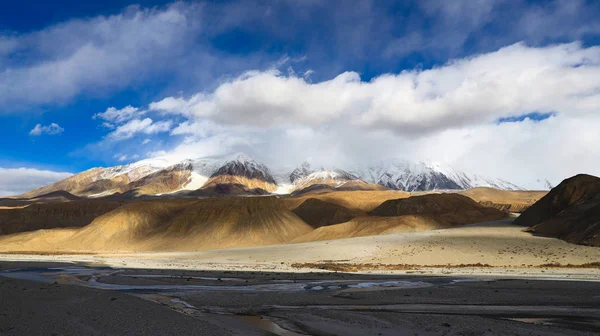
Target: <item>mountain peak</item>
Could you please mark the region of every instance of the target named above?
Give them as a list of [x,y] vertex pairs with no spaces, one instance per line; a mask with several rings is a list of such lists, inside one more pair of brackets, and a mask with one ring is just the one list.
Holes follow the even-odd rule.
[[227,161],[231,161],[248,162],[258,162],[245,153],[241,152],[234,152],[236,153],[229,154],[224,157],[226,162]]

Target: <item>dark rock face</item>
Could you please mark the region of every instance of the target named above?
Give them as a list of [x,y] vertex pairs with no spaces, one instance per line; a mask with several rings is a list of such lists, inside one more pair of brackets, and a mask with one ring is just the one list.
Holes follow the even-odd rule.
[[276,182],[270,172],[267,166],[261,164],[254,161],[247,162],[235,161],[228,161],[215,172],[210,176],[213,177],[225,175],[242,176],[247,178],[258,179],[269,183],[276,184]]
[[530,232],[558,238],[572,243],[596,246],[600,246],[600,178],[590,175],[580,174],[565,180],[538,201],[515,220],[515,224],[529,227]]
[[343,206],[327,202],[314,198],[310,198],[305,201],[302,204],[292,211],[305,222],[315,228],[346,222],[354,218],[355,214],[351,211]]

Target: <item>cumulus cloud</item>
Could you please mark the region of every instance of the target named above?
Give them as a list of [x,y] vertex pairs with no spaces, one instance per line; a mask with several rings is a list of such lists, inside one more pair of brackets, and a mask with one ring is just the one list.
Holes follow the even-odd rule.
[[275,70],[251,71],[223,83],[211,92],[201,92],[190,97],[168,97],[149,105],[149,110],[169,118],[175,116],[186,118],[171,131],[171,135],[185,137],[182,142],[157,153],[181,157],[224,153],[237,150],[246,151],[275,166],[297,164],[308,157],[325,165],[347,166],[401,157],[410,159],[451,164],[457,167],[507,179],[526,186],[537,179],[549,178],[555,184],[567,176],[582,172],[599,174],[600,161],[593,153],[595,144],[600,142],[600,134],[593,129],[600,124],[597,108],[600,104],[600,47],[584,47],[579,43],[560,44],[543,47],[532,47],[518,43],[493,52],[451,61],[441,66],[426,70],[408,70],[395,74],[385,74],[364,82],[356,72],[345,72],[329,80],[312,83],[292,73],[283,74]]
[[118,141],[128,139],[139,133],[148,135],[155,134],[163,132],[167,132],[171,129],[172,125],[172,121],[168,120],[161,121],[155,122],[150,118],[146,118],[144,119],[134,119],[124,124],[119,126],[113,131],[107,135],[107,139]]
[[[404,71],[398,74],[384,74],[367,82],[361,81],[359,73],[345,72],[330,80],[312,83],[292,74],[285,75],[275,70],[248,72],[233,80],[222,84],[211,93],[199,93],[189,98],[171,97],[150,104],[150,110],[171,114],[179,114],[192,119],[206,118],[225,124],[270,127],[277,125],[320,125],[333,122],[343,122],[367,129],[381,129],[414,136],[452,128],[491,122],[503,117],[517,116],[535,111],[580,115],[595,113],[600,103],[600,47],[583,48],[580,43],[574,43],[535,48],[519,43],[494,52],[454,61],[433,69]],[[177,133],[192,129],[188,122],[176,127]]]
[[41,170],[30,168],[0,168],[0,196],[7,196],[20,194],[33,189],[47,185],[68,177],[72,175],[71,173],[63,172],[57,172],[46,170]]
[[41,124],[37,124],[29,133],[30,135],[35,136],[39,136],[43,134],[54,135],[60,134],[64,132],[64,128],[55,123],[52,123],[43,127]]

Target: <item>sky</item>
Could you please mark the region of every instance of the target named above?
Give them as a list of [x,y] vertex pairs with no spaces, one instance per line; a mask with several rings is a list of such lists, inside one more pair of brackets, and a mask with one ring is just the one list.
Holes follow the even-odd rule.
[[532,1],[518,0],[396,1],[359,0],[187,1],[59,1],[25,0],[3,4],[0,20],[0,195],[18,194],[93,167],[124,164],[151,157],[191,158],[242,151],[271,166],[295,166],[307,159],[323,165],[346,166],[401,159],[444,164],[525,185],[537,179],[548,179],[555,184],[576,173],[600,174],[600,2],[579,0]]

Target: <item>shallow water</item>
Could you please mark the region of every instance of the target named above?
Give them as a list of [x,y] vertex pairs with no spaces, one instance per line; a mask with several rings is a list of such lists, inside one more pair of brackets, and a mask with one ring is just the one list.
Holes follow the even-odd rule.
[[[222,291],[273,291],[278,292],[299,291],[318,291],[348,289],[387,288],[416,288],[433,286],[432,284],[420,281],[388,280],[372,281],[350,280],[306,281],[273,280],[265,284],[243,285],[130,285],[99,282],[99,278],[114,275],[136,278],[192,279],[197,280],[235,282],[245,282],[245,279],[237,278],[222,278],[166,275],[143,275],[119,274],[119,270],[104,268],[88,268],[74,267],[72,268],[49,268],[18,270],[12,270],[0,272],[1,275],[12,278],[50,283],[55,282],[75,284],[97,288],[122,291],[203,291],[211,290]],[[86,282],[81,277],[90,277]]]

